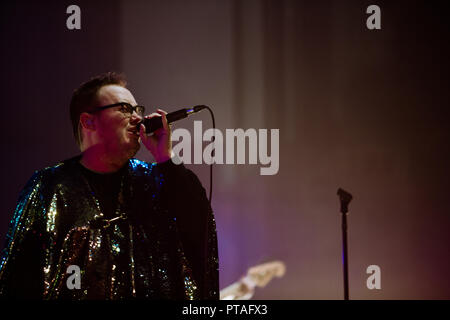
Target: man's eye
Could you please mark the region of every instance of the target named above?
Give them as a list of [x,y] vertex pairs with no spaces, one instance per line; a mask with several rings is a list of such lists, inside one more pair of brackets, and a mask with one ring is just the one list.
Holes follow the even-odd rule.
[[129,109],[131,109],[126,105],[122,105],[120,109],[121,112],[125,113],[129,113]]

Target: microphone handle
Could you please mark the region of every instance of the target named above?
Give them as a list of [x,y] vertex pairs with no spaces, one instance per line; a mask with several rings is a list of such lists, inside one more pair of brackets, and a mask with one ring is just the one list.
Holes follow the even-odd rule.
[[[150,119],[144,119],[142,123],[143,123],[146,129],[147,134],[155,131],[158,129],[163,127],[162,121],[162,117],[154,117]],[[188,110],[189,109],[180,109],[180,110],[169,113],[166,116],[168,123],[171,123],[181,119],[185,118],[189,115]]]

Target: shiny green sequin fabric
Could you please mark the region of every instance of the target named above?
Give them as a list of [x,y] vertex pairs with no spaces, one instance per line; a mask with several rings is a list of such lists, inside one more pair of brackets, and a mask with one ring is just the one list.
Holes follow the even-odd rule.
[[[135,159],[130,159],[122,175],[119,195],[114,200],[119,204],[113,216],[104,214],[92,189],[83,175],[78,156],[46,169],[36,172],[22,191],[8,231],[5,248],[2,253],[0,275],[0,296],[5,297],[18,297],[42,299],[68,299],[72,300],[95,299],[219,299],[217,238],[214,216],[204,190],[196,176],[182,165],[175,165],[171,161],[161,164],[151,164]],[[67,282],[71,274],[66,271],[70,265],[77,265],[81,270],[80,289],[74,288],[70,289]]]

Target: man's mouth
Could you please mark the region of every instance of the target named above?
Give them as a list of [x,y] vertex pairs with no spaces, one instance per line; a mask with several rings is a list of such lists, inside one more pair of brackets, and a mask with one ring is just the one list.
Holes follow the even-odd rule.
[[138,137],[140,136],[139,134],[139,130],[136,128],[132,128],[134,129],[128,129],[128,133],[129,132],[134,135]]

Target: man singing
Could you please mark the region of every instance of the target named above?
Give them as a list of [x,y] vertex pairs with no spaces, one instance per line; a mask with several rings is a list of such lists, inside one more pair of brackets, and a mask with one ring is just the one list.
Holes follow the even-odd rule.
[[[137,105],[122,76],[111,72],[96,77],[81,85],[73,94],[70,106],[70,114],[75,138],[81,150],[80,155],[35,173],[21,192],[8,232],[0,264],[0,296],[45,299],[219,299],[217,238],[214,217],[204,189],[195,174],[182,165],[175,165],[171,159],[171,133],[164,111],[160,110],[144,118],[161,117],[164,126],[148,136],[143,125],[144,107]],[[132,158],[140,148],[141,141],[157,161],[151,164]]]

